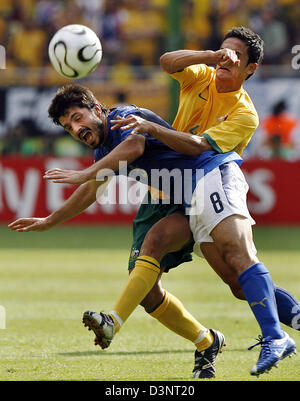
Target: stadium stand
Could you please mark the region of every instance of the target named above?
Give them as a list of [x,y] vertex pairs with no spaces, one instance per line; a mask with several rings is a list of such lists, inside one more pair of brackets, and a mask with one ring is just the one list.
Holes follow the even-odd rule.
[[[3,155],[18,153],[25,155],[46,154],[64,155],[64,153],[81,156],[86,152],[80,144],[70,147],[61,136],[61,130],[41,127],[34,114],[27,113],[14,123],[13,118],[9,115],[11,106],[7,98],[14,99],[13,93],[7,93],[22,87],[35,88],[40,100],[44,99],[43,107],[46,108],[47,97],[53,88],[66,82],[50,66],[47,52],[48,44],[53,34],[61,27],[70,23],[77,23],[89,26],[99,35],[103,46],[103,58],[100,66],[93,76],[86,81],[107,104],[112,105],[117,101],[117,96],[120,91],[126,93],[128,101],[151,108],[163,117],[168,119],[168,80],[159,69],[159,57],[168,47],[168,0],[27,0],[0,0],[0,44],[6,48],[6,69],[1,71],[0,80],[0,103],[3,107],[0,116],[0,150]],[[276,64],[275,74],[284,77],[296,71],[291,71],[292,47],[300,42],[299,20],[300,16],[300,6],[298,0],[214,0],[187,0],[182,3],[180,16],[184,48],[217,50],[225,33],[232,26],[244,25],[248,26],[261,35],[265,42],[265,56],[260,75],[264,78],[275,75],[272,68]]]

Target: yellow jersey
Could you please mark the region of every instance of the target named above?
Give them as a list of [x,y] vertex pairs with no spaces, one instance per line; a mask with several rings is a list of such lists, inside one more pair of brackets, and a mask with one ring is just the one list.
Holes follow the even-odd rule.
[[213,149],[221,153],[230,151],[234,151],[241,155],[245,147],[246,147],[259,123],[258,114],[247,92],[242,88],[237,91],[222,93],[217,92],[215,83],[216,73],[215,69],[204,64],[190,66],[180,71],[169,75],[179,82],[181,87],[178,111],[174,121],[173,126],[177,131],[185,132],[189,132],[196,135],[203,135],[207,140]]

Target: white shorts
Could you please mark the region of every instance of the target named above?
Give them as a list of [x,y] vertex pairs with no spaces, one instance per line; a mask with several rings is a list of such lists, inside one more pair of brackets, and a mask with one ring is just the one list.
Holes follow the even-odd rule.
[[[204,242],[213,242],[210,232],[225,218],[232,215],[240,215],[248,218],[252,225],[255,223],[248,210],[246,199],[249,187],[241,170],[236,162],[230,162],[216,168],[200,179],[193,194],[190,212],[190,225],[194,238],[195,243],[194,248],[194,252],[199,256],[203,257],[200,247],[200,244]],[[253,243],[254,251],[257,252]]]

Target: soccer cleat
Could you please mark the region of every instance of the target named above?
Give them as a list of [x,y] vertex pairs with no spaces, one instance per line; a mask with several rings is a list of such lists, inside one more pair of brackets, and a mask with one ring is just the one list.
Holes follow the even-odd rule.
[[90,311],[84,312],[82,321],[85,327],[88,327],[89,330],[93,330],[96,336],[95,341],[95,345],[99,345],[103,349],[108,348],[114,336],[115,329],[115,325],[113,319],[107,314],[100,312],[100,314]]
[[195,365],[193,371],[193,378],[214,378],[216,373],[215,368],[215,360],[219,352],[222,352],[222,347],[226,345],[224,335],[220,332],[212,329],[210,330],[214,337],[214,341],[212,345],[208,348],[202,351],[195,350]]
[[258,376],[263,373],[267,373],[273,366],[277,367],[279,361],[291,355],[296,353],[296,345],[293,339],[289,337],[288,333],[283,333],[286,335],[281,339],[273,339],[269,337],[265,338],[259,337],[260,341],[256,344],[248,348],[250,350],[257,345],[261,345],[261,350],[257,364],[253,366],[250,372],[252,376],[253,375]]

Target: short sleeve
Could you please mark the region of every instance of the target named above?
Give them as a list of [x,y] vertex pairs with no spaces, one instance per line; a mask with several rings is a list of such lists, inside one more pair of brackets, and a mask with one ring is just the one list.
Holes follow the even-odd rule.
[[193,65],[186,68],[175,73],[169,74],[170,76],[178,81],[183,88],[188,86],[192,84],[195,80],[199,83],[210,82],[212,78],[214,73],[214,69],[204,64],[196,64],[198,65]]
[[231,116],[225,117],[223,121],[216,125],[208,129],[202,134],[213,148],[220,153],[228,152],[234,150],[240,154],[246,145],[247,145],[259,123],[258,116],[254,114],[245,112],[238,112]]

